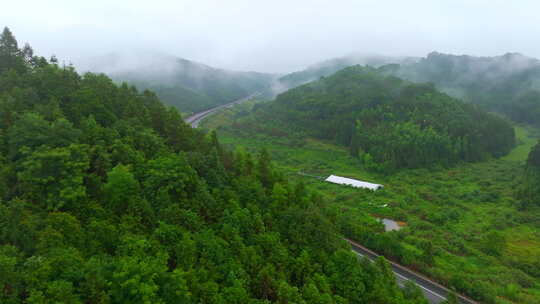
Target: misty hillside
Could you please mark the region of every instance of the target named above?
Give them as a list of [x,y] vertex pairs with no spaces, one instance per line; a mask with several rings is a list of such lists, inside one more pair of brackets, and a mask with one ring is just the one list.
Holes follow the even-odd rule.
[[149,89],[155,92],[162,101],[168,105],[174,106],[183,112],[197,112],[247,96],[255,92],[263,91],[268,87],[274,78],[271,74],[252,72],[244,72],[232,71],[214,68],[197,62],[162,54],[110,54],[108,55],[91,59],[84,64],[85,69],[95,72],[102,72],[107,74],[116,81],[125,81],[141,89]]
[[344,68],[355,65],[367,65],[377,67],[384,65],[396,63],[404,64],[409,63],[413,63],[419,60],[417,57],[394,57],[375,55],[363,55],[355,54],[353,55],[330,59],[310,66],[303,70],[291,73],[280,77],[274,84],[273,90],[276,95],[289,89],[317,80],[321,77],[330,75]]
[[530,123],[540,123],[540,61],[517,53],[509,53],[494,57],[477,57],[464,55],[458,56],[434,52],[414,63],[403,64],[399,66],[395,65],[385,67],[385,70],[394,75],[416,82],[432,82],[440,89],[453,96],[461,98],[469,102],[477,103],[506,114],[513,120]]
[[475,106],[453,98],[437,90],[430,84],[415,84],[393,76],[388,76],[379,69],[370,67],[354,66],[342,70],[332,75],[288,91],[278,96],[275,101],[260,105],[253,115],[236,126],[244,132],[264,133],[277,135],[281,134],[294,133],[330,141],[349,148],[352,155],[370,163],[369,166],[388,172],[400,168],[413,168],[430,166],[435,164],[448,165],[461,161],[477,161],[484,160],[492,156],[498,157],[507,154],[514,145],[514,130],[508,122]]
[[355,55],[336,58],[313,65],[304,70],[288,74],[279,78],[273,85],[273,91],[276,95],[290,89],[317,80],[321,77],[330,75],[344,68],[357,64],[378,67],[385,66],[381,69],[389,74],[414,82],[433,82],[439,90],[468,102],[479,104],[487,108],[504,114],[515,121],[536,124],[540,124],[540,61],[517,53],[508,53],[500,56],[490,57],[478,57],[466,55],[454,55],[433,52],[422,58],[408,57],[363,56]]

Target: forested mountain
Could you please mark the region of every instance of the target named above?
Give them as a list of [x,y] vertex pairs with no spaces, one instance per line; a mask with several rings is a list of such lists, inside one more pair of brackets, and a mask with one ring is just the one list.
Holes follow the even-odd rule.
[[281,93],[289,89],[317,80],[321,77],[330,75],[344,68],[355,65],[368,65],[374,67],[390,64],[402,64],[413,63],[420,59],[413,57],[394,57],[371,55],[372,56],[362,55],[350,55],[348,56],[331,59],[308,67],[304,70],[288,74],[281,77],[273,84],[274,92],[276,94]]
[[379,69],[368,67],[354,66],[345,69],[331,76],[288,91],[278,96],[275,101],[261,105],[253,115],[239,124],[239,129],[278,134],[293,133],[304,134],[318,138],[332,141],[350,148],[352,154],[362,158],[368,165],[384,171],[400,168],[413,168],[437,164],[448,165],[461,160],[468,161],[479,161],[491,156],[497,157],[507,154],[514,145],[514,132],[512,126],[500,117],[488,113],[474,105],[462,102],[438,91],[431,84],[414,84],[392,76],[387,76]]
[[464,55],[460,56],[444,54],[433,52],[416,63],[388,66],[387,71],[396,76],[416,82],[432,82],[441,90],[455,97],[461,98],[466,101],[482,105],[505,114],[515,121],[536,124],[540,124],[540,61],[517,53],[508,53],[502,56],[490,57],[477,57]]
[[452,96],[468,102],[479,104],[489,109],[503,113],[513,120],[533,124],[540,124],[540,61],[517,53],[508,53],[500,56],[490,57],[461,56],[432,52],[423,58],[409,57],[361,56],[347,56],[326,61],[309,67],[305,70],[288,74],[279,78],[273,85],[275,93],[280,93],[303,84],[316,80],[323,76],[328,76],[346,67],[359,64],[377,67],[385,65],[384,71],[392,75],[414,82],[430,82],[435,84],[438,89]]
[[91,59],[83,65],[85,70],[105,73],[115,80],[120,82],[125,81],[139,89],[149,89],[155,92],[164,103],[175,107],[184,112],[197,112],[247,96],[255,92],[266,91],[275,77],[270,74],[251,72],[241,72],[219,69],[184,59],[161,54],[132,54],[128,55],[110,54],[106,56]]
[[0,303],[363,303],[426,303],[418,289],[410,287],[403,292],[397,286],[394,277],[384,259],[374,263],[360,261],[337,235],[336,230],[320,213],[321,197],[308,192],[302,184],[291,184],[278,172],[274,170],[265,151],[256,156],[240,152],[232,153],[221,148],[214,134],[204,134],[185,125],[176,109],[163,106],[155,95],[148,91],[141,92],[125,84],[119,86],[106,76],[93,74],[78,75],[73,68],[60,67],[56,61],[34,56],[30,47],[20,48],[7,27],[0,39]]

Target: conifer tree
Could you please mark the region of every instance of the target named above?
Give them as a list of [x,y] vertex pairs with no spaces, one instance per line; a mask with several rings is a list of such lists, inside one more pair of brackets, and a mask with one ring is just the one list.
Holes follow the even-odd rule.
[[21,65],[20,50],[19,50],[17,41],[13,35],[9,28],[5,27],[0,37],[0,74],[1,74],[10,69],[20,67]]

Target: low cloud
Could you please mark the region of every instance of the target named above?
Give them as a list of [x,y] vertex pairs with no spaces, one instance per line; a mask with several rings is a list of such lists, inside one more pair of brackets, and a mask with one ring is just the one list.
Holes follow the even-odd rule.
[[282,73],[297,70],[313,63],[352,52],[373,53],[394,56],[422,56],[434,50],[446,53],[492,56],[509,52],[517,52],[540,58],[540,46],[534,38],[540,35],[537,19],[540,3],[533,1],[475,1],[461,0],[445,2],[424,0],[400,1],[357,1],[349,0],[327,1],[318,0],[257,2],[245,0],[217,1],[204,0],[196,1],[129,1],[125,0],[113,1],[98,0],[83,2],[63,0],[39,1],[28,0],[3,3],[0,18],[5,25],[9,26],[20,40],[30,42],[38,54],[48,56],[55,54],[62,60],[82,65],[86,58],[116,53],[123,54],[134,51],[151,52],[185,58],[227,69]]

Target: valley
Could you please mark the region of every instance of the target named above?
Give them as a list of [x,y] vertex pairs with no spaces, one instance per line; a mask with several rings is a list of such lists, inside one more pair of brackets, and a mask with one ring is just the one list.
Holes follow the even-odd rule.
[[[276,164],[290,179],[301,181],[326,197],[325,212],[346,236],[393,260],[419,271],[447,286],[467,295],[480,302],[492,303],[533,303],[540,298],[539,274],[535,272],[540,266],[539,234],[540,212],[538,208],[523,210],[515,197],[515,193],[520,184],[528,153],[540,136],[538,129],[528,126],[515,126],[518,144],[506,157],[473,163],[463,163],[451,168],[437,167],[426,169],[403,170],[389,175],[373,172],[358,159],[351,156],[348,150],[331,143],[308,137],[301,139],[283,134],[253,136],[234,126],[258,104],[250,103],[222,111],[204,121],[201,127],[216,129],[223,144],[235,149],[254,151],[264,148],[268,150]],[[384,189],[373,192],[324,183],[316,179],[296,174],[303,171],[319,177],[334,174],[385,184]],[[397,231],[383,233],[383,227],[370,214],[406,222],[407,226]]]
[[240,99],[227,103],[223,105],[219,106],[200,112],[194,114],[190,116],[185,118],[184,121],[189,124],[196,129],[201,121],[207,118],[211,115],[216,113],[223,109],[228,108],[240,103],[248,101],[257,96],[261,93],[255,93]]

